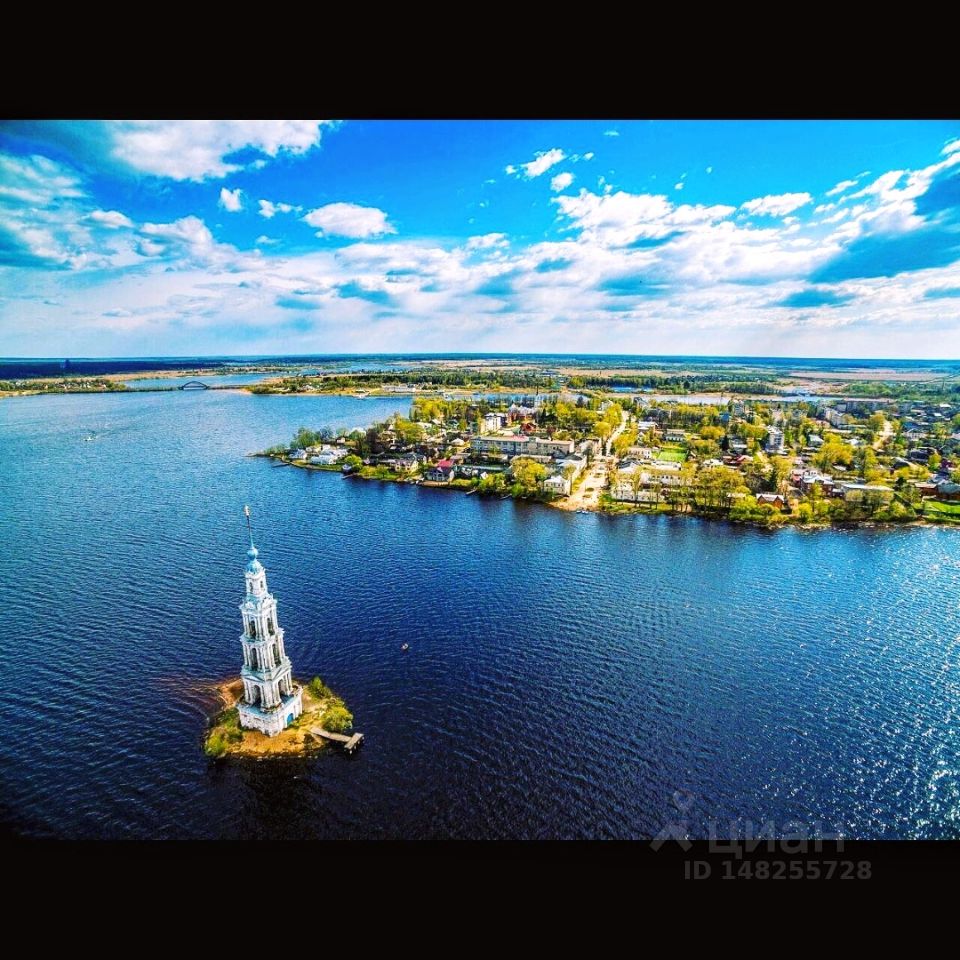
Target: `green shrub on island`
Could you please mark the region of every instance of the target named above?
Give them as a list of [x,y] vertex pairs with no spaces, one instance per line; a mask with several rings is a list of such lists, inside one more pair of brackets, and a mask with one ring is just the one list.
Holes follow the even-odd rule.
[[223,756],[227,750],[226,739],[218,732],[213,732],[207,739],[204,745],[204,753],[211,758],[218,758]]
[[320,726],[329,731],[335,733],[343,733],[352,728],[353,722],[353,715],[341,702],[333,704],[327,708],[321,716],[320,721]]
[[240,743],[243,739],[243,732],[239,720],[239,713],[236,707],[225,710],[215,718],[213,726],[204,745],[204,752],[209,756],[215,758],[222,756],[227,752],[228,745],[232,743]]
[[331,689],[325,684],[321,677],[316,676],[308,683],[308,689],[314,698],[321,699],[332,698],[336,696]]

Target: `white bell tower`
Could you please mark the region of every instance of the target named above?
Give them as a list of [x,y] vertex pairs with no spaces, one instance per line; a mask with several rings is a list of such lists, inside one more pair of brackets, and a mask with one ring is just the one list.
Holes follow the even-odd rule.
[[257,730],[271,736],[278,734],[302,713],[302,688],[292,680],[292,664],[285,652],[283,630],[278,625],[276,599],[267,589],[265,569],[258,560],[258,552],[253,543],[249,506],[244,506],[250,536],[249,561],[245,570],[246,593],[240,608],[243,620],[243,633],[241,637],[244,664],[241,673],[244,690],[243,698],[238,704],[240,726]]

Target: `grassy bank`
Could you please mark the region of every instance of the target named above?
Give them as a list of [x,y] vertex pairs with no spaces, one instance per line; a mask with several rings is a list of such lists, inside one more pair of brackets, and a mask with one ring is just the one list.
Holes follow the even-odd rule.
[[326,742],[311,733],[311,729],[321,727],[333,733],[345,733],[352,728],[353,717],[344,700],[326,685],[321,678],[315,677],[303,687],[303,714],[280,733],[273,737],[241,727],[237,705],[243,693],[242,681],[238,679],[216,686],[216,692],[224,708],[212,719],[203,744],[204,754],[214,759],[235,755],[259,758],[275,756],[292,756],[308,754],[323,748]]

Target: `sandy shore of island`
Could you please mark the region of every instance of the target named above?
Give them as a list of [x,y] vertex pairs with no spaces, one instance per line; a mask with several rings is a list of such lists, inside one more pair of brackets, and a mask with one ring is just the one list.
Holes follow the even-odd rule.
[[[226,756],[241,756],[255,758],[264,758],[282,756],[301,756],[313,753],[326,747],[328,742],[309,733],[309,727],[319,726],[319,719],[326,709],[329,701],[315,698],[306,685],[302,685],[303,714],[294,724],[273,737],[251,730],[242,730],[242,739],[228,742]],[[207,734],[207,738],[219,730],[228,728],[218,722],[226,711],[236,707],[243,693],[243,682],[237,678],[214,685],[213,689],[223,706]]]

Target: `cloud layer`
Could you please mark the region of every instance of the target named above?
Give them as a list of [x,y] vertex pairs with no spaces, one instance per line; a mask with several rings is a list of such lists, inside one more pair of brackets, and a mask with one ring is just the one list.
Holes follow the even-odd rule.
[[[938,356],[960,355],[960,322],[955,307],[960,281],[960,141],[951,141],[924,166],[873,173],[837,170],[823,187],[697,203],[695,177],[717,181],[702,172],[664,178],[660,191],[626,190],[607,182],[556,167],[594,158],[560,146],[537,151],[529,161],[506,165],[511,190],[522,191],[540,219],[523,233],[498,227],[495,208],[483,208],[488,229],[458,236],[405,233],[407,219],[371,189],[378,206],[287,186],[282,177],[263,185],[252,179],[266,164],[296,162],[320,144],[322,124],[282,122],[177,127],[164,122],[111,126],[108,147],[127,168],[205,196],[209,209],[167,217],[134,212],[122,190],[104,198],[82,164],[35,153],[0,152],[0,350],[12,355],[28,341],[39,354],[258,352],[381,350],[528,350]],[[247,240],[223,238],[228,227]]]

